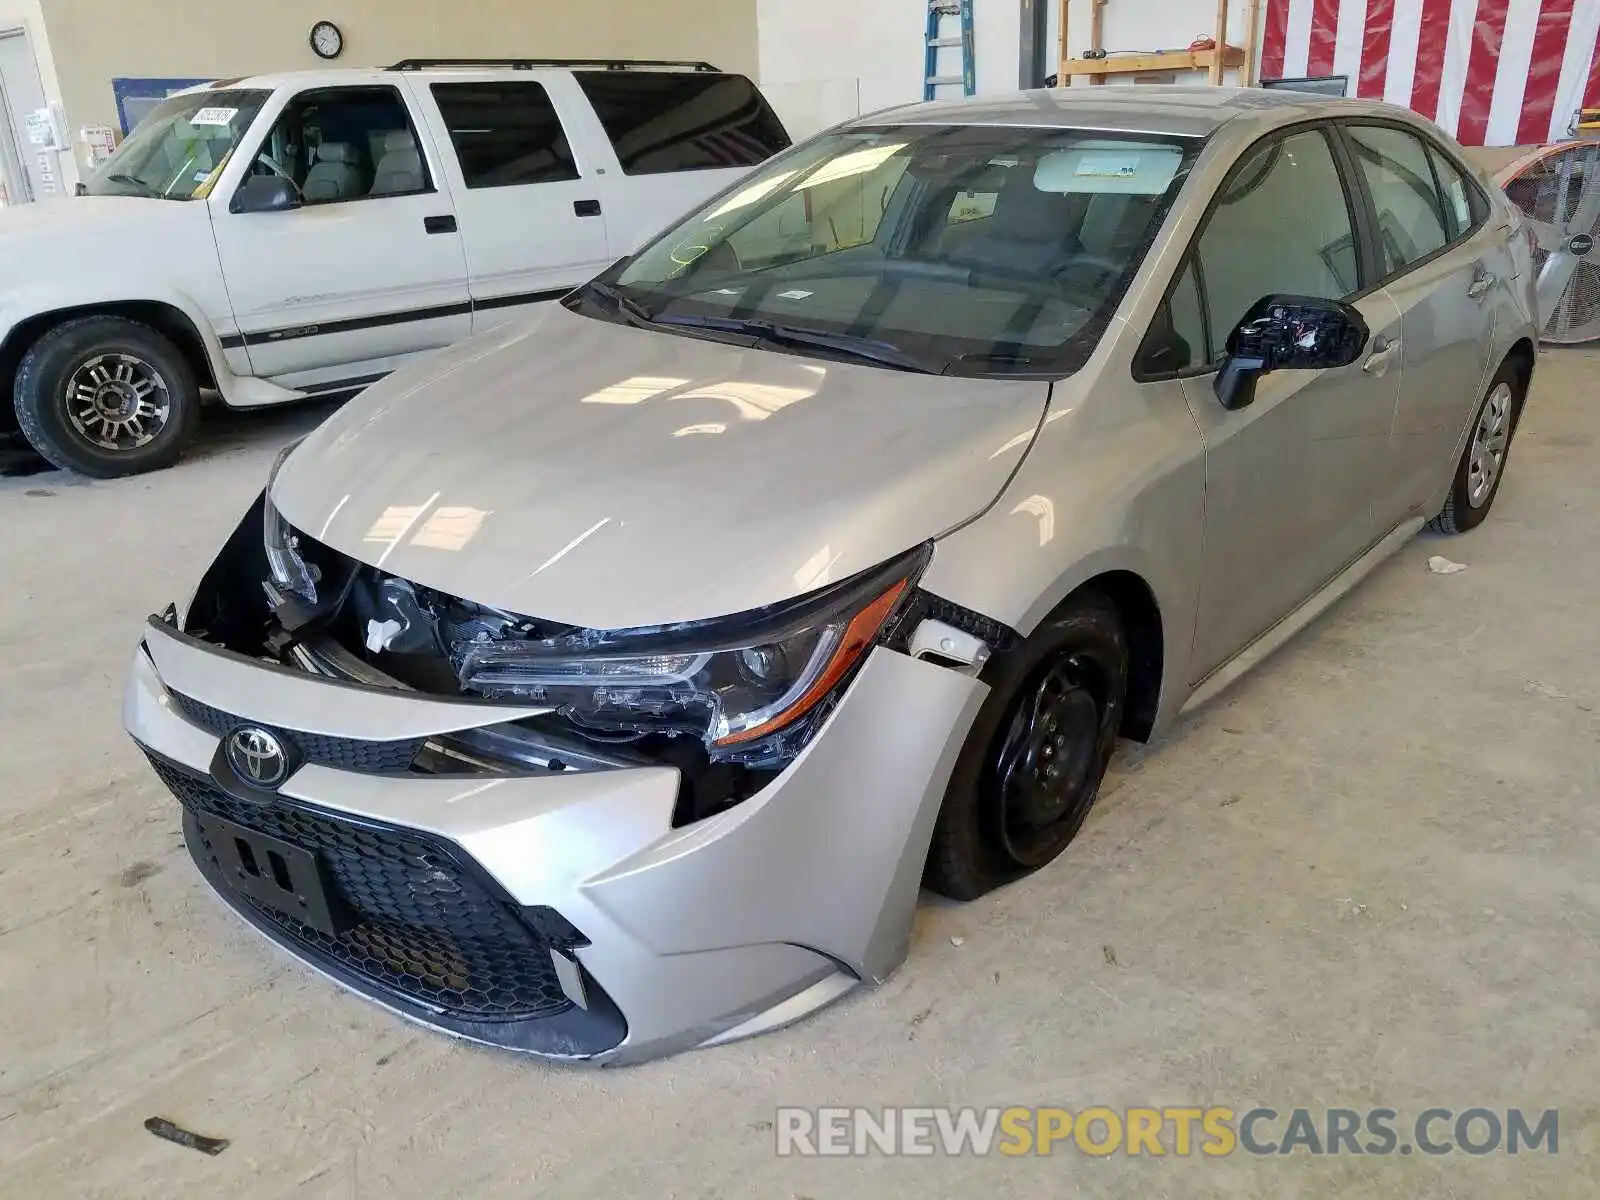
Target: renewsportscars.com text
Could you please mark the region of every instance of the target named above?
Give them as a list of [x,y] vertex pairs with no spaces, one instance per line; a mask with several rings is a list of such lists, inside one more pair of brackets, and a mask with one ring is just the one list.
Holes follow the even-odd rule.
[[778,1108],[774,1128],[779,1156],[985,1156],[1047,1156],[1058,1153],[1219,1158],[1241,1153],[1262,1157],[1296,1155],[1412,1155],[1558,1153],[1558,1110],[1432,1107],[1407,1118],[1392,1108],[1275,1108],[1259,1106],[1240,1111],[1230,1107],[1090,1107],[1075,1111],[1059,1107],[924,1108]]

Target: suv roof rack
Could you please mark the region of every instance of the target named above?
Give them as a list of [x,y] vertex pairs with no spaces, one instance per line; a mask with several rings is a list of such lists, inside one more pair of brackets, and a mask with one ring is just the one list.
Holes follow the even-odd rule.
[[451,58],[409,58],[396,63],[387,69],[397,71],[425,70],[462,67],[528,70],[543,68],[601,69],[611,71],[644,70],[691,70],[696,72],[721,73],[717,67],[707,62],[685,60],[606,59]]

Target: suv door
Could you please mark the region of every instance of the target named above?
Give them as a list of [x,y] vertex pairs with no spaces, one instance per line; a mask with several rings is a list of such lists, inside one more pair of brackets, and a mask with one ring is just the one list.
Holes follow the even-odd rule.
[[[1197,682],[1258,638],[1376,541],[1370,498],[1384,487],[1388,440],[1399,382],[1383,349],[1398,333],[1398,312],[1382,290],[1362,292],[1366,273],[1355,208],[1345,186],[1328,129],[1304,125],[1259,142],[1244,153],[1216,196],[1140,355],[1141,379],[1177,375],[1206,445],[1205,535],[1191,682]],[[1230,412],[1215,397],[1213,376],[1230,332],[1253,304],[1273,292],[1349,300],[1363,314],[1374,336],[1370,354],[1351,367],[1322,371],[1278,371],[1261,378],[1250,406]]]
[[1509,225],[1497,232],[1484,228],[1490,207],[1475,183],[1438,148],[1412,130],[1399,124],[1352,122],[1342,126],[1370,209],[1384,287],[1402,312],[1401,391],[1391,446],[1397,490],[1387,498],[1388,516],[1395,522],[1437,500],[1456,463],[1459,440],[1475,411],[1486,383],[1494,340],[1496,286],[1515,270],[1508,243],[1515,232]]
[[[246,346],[254,373],[300,391],[334,391],[371,382],[416,355],[449,345],[471,332],[465,261],[449,195],[437,186],[437,159],[418,132],[400,92],[391,85],[308,89],[288,99],[260,145],[242,145],[253,156],[238,189],[212,199],[213,228],[239,331],[222,339],[225,347]],[[260,175],[289,177],[301,199],[298,206],[282,212],[237,212],[239,191]]]
[[437,140],[454,148],[446,163],[461,223],[474,311],[474,333],[510,321],[529,305],[554,300],[607,267],[612,260],[597,175],[602,168],[589,138],[571,136],[570,111],[582,104],[568,76],[553,72],[536,80],[474,79],[407,83],[423,95],[423,107]]

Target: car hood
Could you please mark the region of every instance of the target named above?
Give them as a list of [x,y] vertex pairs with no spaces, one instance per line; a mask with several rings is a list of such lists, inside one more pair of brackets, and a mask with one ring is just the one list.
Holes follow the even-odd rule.
[[746,348],[606,323],[549,304],[533,321],[462,344],[370,389],[319,428],[287,460],[273,484],[272,500],[290,523],[345,554],[431,588],[515,613],[597,628],[622,628],[710,618],[762,607],[837,581],[958,526],[990,506],[1024,456],[1048,403],[1046,384],[927,376]]
[[110,224],[121,226],[160,218],[162,209],[169,209],[182,202],[136,197],[104,196],[86,196],[41,201],[37,203],[0,207],[0,237],[13,234],[30,236],[46,235],[59,231],[73,234]]

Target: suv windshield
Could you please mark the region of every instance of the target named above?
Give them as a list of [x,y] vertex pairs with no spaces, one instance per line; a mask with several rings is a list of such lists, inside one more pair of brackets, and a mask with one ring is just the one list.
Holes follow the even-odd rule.
[[84,186],[87,195],[138,196],[175,200],[205,198],[239,141],[272,93],[260,90],[208,90],[169,98],[146,117]]
[[825,135],[763,166],[572,300],[589,315],[811,354],[842,356],[902,369],[969,374],[1066,374],[1086,361],[1160,226],[1199,146],[1195,140],[1062,129],[976,126],[910,126],[858,129]]

